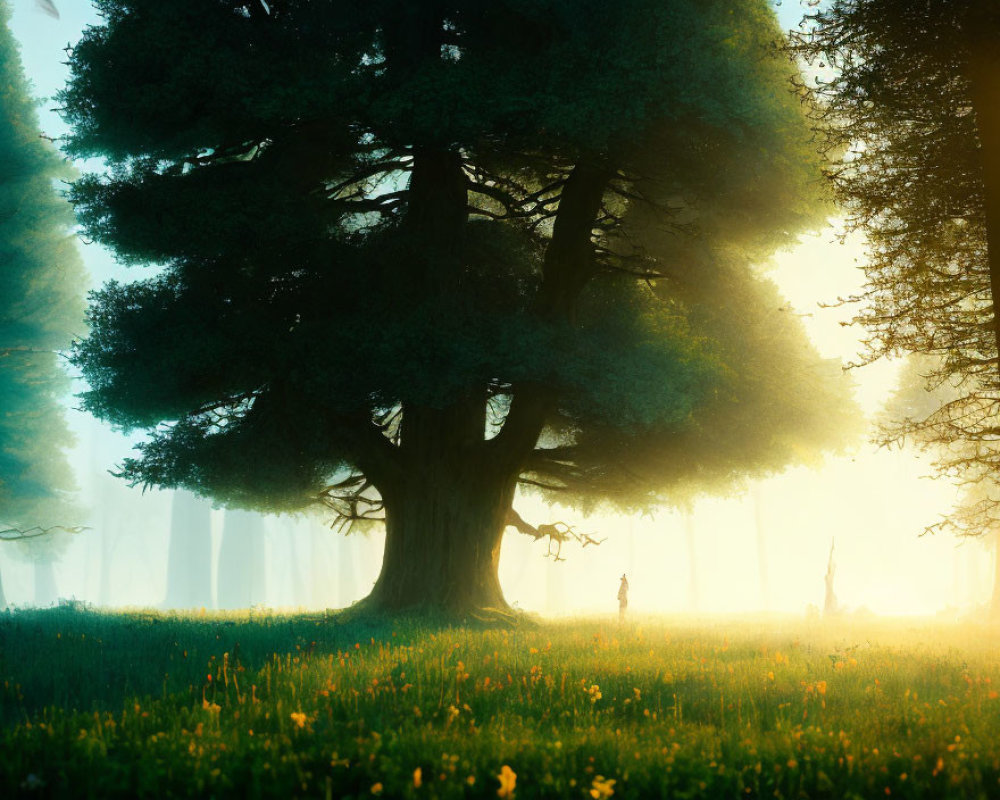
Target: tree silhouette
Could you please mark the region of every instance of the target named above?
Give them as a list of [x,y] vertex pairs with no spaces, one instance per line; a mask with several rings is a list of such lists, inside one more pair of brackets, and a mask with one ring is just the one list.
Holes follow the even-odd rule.
[[838,0],[814,17],[796,47],[818,67],[836,68],[828,79],[820,77],[816,93],[823,102],[821,118],[831,148],[843,153],[831,176],[854,229],[865,233],[869,244],[867,279],[857,320],[869,328],[867,360],[909,353],[928,355],[920,364],[924,393],[909,392],[901,421],[887,426],[883,441],[913,440],[934,450],[939,473],[966,483],[984,483],[983,490],[937,528],[950,528],[963,535],[989,531],[1000,508],[995,478],[1000,462],[997,419],[1000,412],[1000,316],[994,311],[1000,286],[1000,48],[1000,6],[977,0],[931,0],[914,4],[898,0]]
[[58,532],[77,532],[78,511],[72,505],[73,478],[64,453],[72,440],[66,425],[61,401],[70,383],[59,362],[58,349],[67,348],[74,333],[82,332],[84,273],[70,231],[74,219],[69,204],[57,195],[53,181],[70,175],[69,167],[40,132],[35,105],[22,68],[18,47],[8,27],[9,8],[0,1],[0,266],[0,462],[0,540],[20,540],[14,552],[33,561],[52,562],[68,539]]
[[[747,471],[773,469],[799,454],[775,429],[805,427],[807,397],[778,404],[797,411],[783,419],[763,399],[745,404],[763,416],[736,411],[740,396],[787,386],[734,361],[740,342],[706,337],[713,299],[698,292],[713,280],[718,293],[740,285],[748,267],[823,218],[815,156],[778,27],[765,0],[670,0],[416,3],[388,0],[353,5],[285,0],[265,4],[101,0],[104,24],[88,30],[69,56],[73,77],[62,97],[74,156],[102,156],[112,171],[78,180],[72,193],[87,235],[113,248],[124,262],[162,266],[159,274],[127,285],[111,283],[93,297],[90,334],[73,357],[93,389],[82,397],[86,409],[122,427],[149,429],[150,437],[121,473],[134,483],[189,488],[229,506],[278,511],[322,503],[346,521],[386,525],[384,562],[368,607],[505,608],[497,574],[501,538],[518,484],[584,507],[606,501],[630,509],[659,503],[682,485],[729,484]],[[684,275],[718,263],[712,280]],[[729,331],[738,329],[743,309],[725,318]],[[760,436],[726,428],[749,424]]]

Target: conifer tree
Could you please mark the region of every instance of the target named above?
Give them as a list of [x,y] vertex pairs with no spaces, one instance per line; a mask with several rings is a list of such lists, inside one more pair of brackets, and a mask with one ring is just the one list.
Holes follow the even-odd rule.
[[[350,522],[385,521],[383,569],[367,604],[384,610],[423,605],[454,610],[506,607],[496,574],[501,538],[518,484],[579,505],[650,506],[686,486],[731,485],[742,473],[777,468],[800,455],[790,441],[807,434],[810,398],[797,393],[770,407],[763,396],[736,409],[749,392],[783,392],[785,383],[739,362],[741,307],[730,305],[719,342],[705,333],[714,307],[700,287],[761,299],[747,268],[822,219],[815,156],[774,15],[764,0],[562,0],[307,2],[99,0],[105,24],[89,29],[71,53],[72,80],[62,96],[73,156],[106,158],[112,171],[79,180],[72,193],[87,235],[110,246],[125,263],[162,267],[153,277],[107,286],[92,298],[91,333],[74,354],[91,388],[82,401],[91,412],[118,425],[151,433],[122,475],[134,483],[191,489],[226,505],[277,512],[322,503]],[[682,273],[718,264],[721,271],[686,283]]]
[[9,7],[0,0],[0,413],[0,538],[21,540],[16,549],[26,559],[47,561],[55,558],[65,543],[65,530],[75,530],[79,512],[72,507],[74,481],[64,452],[71,442],[62,404],[70,383],[60,361],[59,351],[68,349],[73,335],[82,333],[84,273],[70,229],[74,222],[70,204],[58,194],[56,180],[70,176],[69,166],[40,132],[36,105],[22,67],[18,47],[8,25]]

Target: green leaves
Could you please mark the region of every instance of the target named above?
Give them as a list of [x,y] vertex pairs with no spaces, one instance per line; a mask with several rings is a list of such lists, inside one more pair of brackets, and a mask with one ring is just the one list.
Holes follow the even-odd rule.
[[70,171],[51,145],[40,137],[35,102],[31,99],[14,39],[7,27],[8,9],[0,2],[0,523],[22,527],[71,523],[69,495],[74,483],[63,451],[72,441],[63,418],[61,400],[70,385],[55,350],[67,347],[72,336],[82,331],[84,273],[69,230],[73,218],[69,205],[57,195],[54,179],[67,177]]
[[[387,0],[358,4],[275,0],[267,14],[256,4],[103,0],[106,25],[89,30],[71,55],[72,81],[62,96],[74,155],[100,155],[112,163],[111,173],[78,180],[72,194],[86,234],[111,247],[125,263],[162,266],[161,276],[128,286],[110,285],[92,297],[91,334],[73,353],[89,384],[84,406],[120,426],[156,431],[151,441],[125,469],[129,480],[189,488],[255,508],[304,503],[338,470],[364,462],[354,433],[391,408],[448,408],[461,399],[516,395],[524,386],[545,387],[548,439],[583,453],[587,442],[600,440],[574,467],[579,475],[622,475],[640,443],[661,443],[708,424],[698,413],[724,396],[743,396],[732,364],[698,308],[632,275],[631,222],[641,217],[662,236],[641,244],[664,272],[713,269],[717,257],[762,257],[823,215],[805,117],[773,16],[764,0],[631,0],[613,5],[589,0],[457,0],[433,5]],[[552,246],[571,172],[583,165],[589,200],[579,195],[560,249]],[[674,483],[653,469],[632,482],[639,493],[656,494]],[[590,483],[598,496],[611,484]]]

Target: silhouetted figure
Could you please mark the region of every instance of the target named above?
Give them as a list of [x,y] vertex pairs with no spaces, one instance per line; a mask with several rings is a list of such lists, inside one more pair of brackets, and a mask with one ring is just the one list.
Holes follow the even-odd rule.
[[832,540],[828,563],[828,568],[825,577],[825,585],[826,589],[823,613],[824,617],[833,615],[837,613],[837,600],[833,589],[835,570],[835,566],[833,558],[834,550],[834,543]]
[[624,622],[628,601],[628,596],[629,584],[626,575],[622,574],[621,581],[617,596],[619,603],[619,621]]

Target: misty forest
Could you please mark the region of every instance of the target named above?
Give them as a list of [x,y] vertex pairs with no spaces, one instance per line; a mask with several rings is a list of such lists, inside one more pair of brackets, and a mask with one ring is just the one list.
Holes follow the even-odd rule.
[[1000,313],[1000,7],[989,0],[365,0],[0,0],[0,796],[51,798],[1000,798]]

